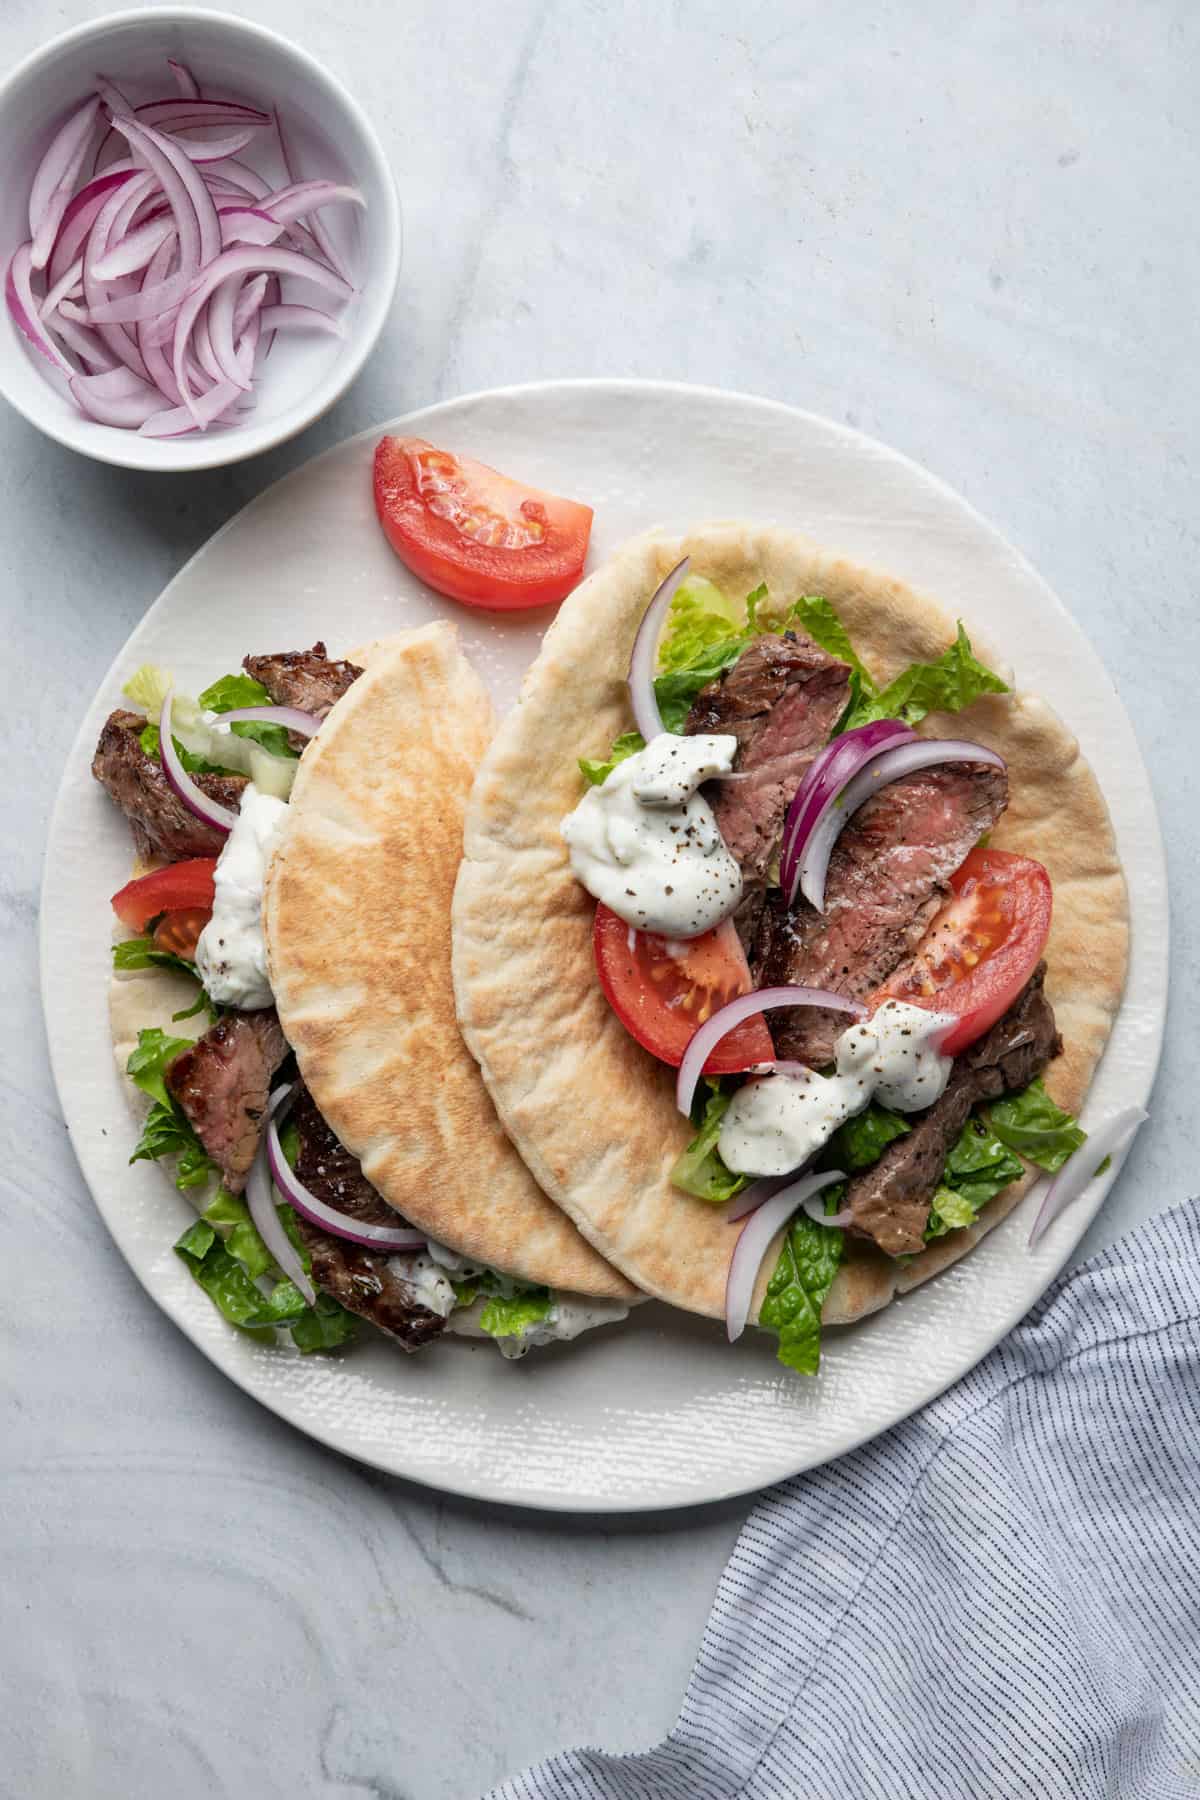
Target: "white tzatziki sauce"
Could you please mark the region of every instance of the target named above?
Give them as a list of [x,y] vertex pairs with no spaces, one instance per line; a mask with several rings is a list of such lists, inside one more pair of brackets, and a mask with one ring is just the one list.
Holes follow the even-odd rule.
[[200,935],[195,958],[198,974],[208,995],[217,1003],[245,1010],[261,1010],[274,1002],[267,974],[266,948],[261,916],[263,891],[267,862],[280,824],[287,811],[287,804],[249,784],[243,791],[240,810],[219,857],[214,876],[215,895],[212,917]]
[[497,1346],[504,1357],[511,1360],[520,1358],[530,1350],[556,1342],[572,1340],[586,1331],[624,1319],[628,1314],[628,1305],[622,1302],[563,1295],[555,1292],[550,1310],[546,1318],[528,1327],[518,1336],[496,1338]]
[[826,1077],[814,1071],[782,1072],[752,1077],[735,1093],[722,1122],[718,1141],[721,1159],[737,1174],[781,1176],[802,1167],[847,1119],[864,1110],[873,1098],[897,1112],[919,1111],[933,1104],[944,1092],[954,1061],[938,1051],[937,1041],[955,1022],[955,1018],[891,1000],[884,1002],[870,1019],[856,1022],[839,1037],[835,1049],[835,1074]]
[[448,1318],[457,1302],[454,1286],[442,1267],[427,1253],[417,1252],[389,1256],[387,1262],[389,1270],[414,1289],[418,1303],[442,1318]]
[[584,887],[632,927],[677,940],[692,939],[715,927],[735,910],[743,892],[739,865],[727,849],[709,804],[697,791],[704,781],[731,772],[738,741],[731,735],[683,736],[663,731],[641,751],[618,764],[602,784],[591,788],[562,823],[561,834],[569,849],[572,871]]

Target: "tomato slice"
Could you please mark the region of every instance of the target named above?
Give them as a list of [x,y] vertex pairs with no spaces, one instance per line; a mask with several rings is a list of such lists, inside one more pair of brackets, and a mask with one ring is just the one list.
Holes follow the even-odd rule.
[[[731,919],[698,938],[678,942],[633,929],[603,904],[597,904],[594,929],[594,953],[601,986],[611,1006],[632,1037],[658,1059],[677,1068],[695,1030],[721,1006],[752,989],[753,983],[743,950]],[[706,1074],[732,1073],[774,1058],[775,1050],[762,1014],[744,1020],[718,1044],[703,1067]]]
[[586,555],[593,515],[592,508],[531,488],[471,459],[457,457],[418,438],[384,437],[375,449],[374,496],[378,518],[396,555],[422,580],[442,594],[471,605],[506,610],[560,602],[579,580]]
[[200,935],[212,916],[211,908],[193,907],[173,910],[163,914],[153,933],[155,947],[189,960],[194,960]]
[[887,997],[958,1015],[958,1023],[943,1041],[943,1052],[955,1056],[979,1038],[1005,1013],[1027,983],[1044,950],[1051,924],[1052,890],[1049,875],[1041,863],[1000,849],[974,849],[951,878],[952,898],[933,920],[914,956],[870,999],[871,1008]]
[[142,933],[151,920],[162,914],[195,909],[210,915],[213,906],[215,858],[195,858],[174,863],[131,881],[112,897],[111,903],[121,922],[134,932]]

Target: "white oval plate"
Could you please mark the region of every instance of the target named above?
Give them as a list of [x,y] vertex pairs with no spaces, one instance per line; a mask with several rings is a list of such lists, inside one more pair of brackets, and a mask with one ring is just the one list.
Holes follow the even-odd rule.
[[[806,1381],[778,1366],[770,1339],[753,1331],[731,1348],[718,1325],[652,1305],[635,1311],[626,1325],[506,1365],[491,1346],[446,1341],[411,1359],[370,1333],[350,1354],[322,1359],[249,1343],[224,1324],[170,1249],[192,1212],[156,1169],[127,1165],[132,1126],[112,1060],[107,1021],[109,894],[127,879],[130,851],[125,824],[88,772],[94,740],[128,673],[143,660],[165,663],[192,692],[253,651],[302,647],[323,636],[335,652],[433,616],[450,616],[501,706],[508,706],[548,619],[475,613],[429,594],[394,558],[376,525],[370,489],[375,430],[344,444],[277,484],[223,529],[175,578],[129,640],[90,708],[67,766],[50,833],[43,900],[43,992],[54,1071],[73,1145],[101,1213],[127,1262],[169,1317],[238,1385],[314,1438],[384,1470],[469,1496],[549,1509],[630,1511],[708,1501],[748,1491],[845,1452],[909,1414],[970,1368],[1037,1299],[1088,1226],[1114,1176],[1100,1180],[1029,1255],[1024,1245],[1036,1195],[952,1271],[856,1327],[828,1333],[820,1378]],[[1085,1112],[1085,1123],[1149,1094],[1160,1049],[1167,976],[1166,876],[1152,793],[1131,728],[1104,669],[1082,633],[1034,571],[960,498],[904,457],[839,425],[766,401],[722,392],[650,383],[571,382],[493,391],[442,404],[399,421],[399,427],[596,507],[591,566],[640,529],[739,516],[778,521],[907,579],[977,627],[1074,728],[1106,791],[1131,889],[1133,953],[1128,991]]]

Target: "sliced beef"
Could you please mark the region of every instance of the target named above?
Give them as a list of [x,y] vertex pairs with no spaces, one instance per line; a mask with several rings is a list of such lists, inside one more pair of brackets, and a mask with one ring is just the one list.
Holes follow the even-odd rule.
[[[323,718],[362,673],[362,669],[346,661],[329,659],[324,642],[318,641],[310,650],[251,656],[243,658],[243,668],[267,689],[274,704],[293,707]],[[293,737],[293,747],[302,747],[306,739]]]
[[[298,1230],[311,1255],[313,1282],[344,1305],[396,1339],[406,1349],[414,1351],[443,1332],[446,1320],[420,1303],[412,1286],[398,1274],[394,1259],[358,1247],[326,1232],[297,1214]],[[295,1172],[304,1185],[318,1198],[358,1222],[396,1226],[399,1217],[364,1177],[359,1163],[333,1133],[303,1086],[289,1116],[298,1129],[300,1149]]]
[[713,784],[712,804],[723,837],[751,887],[762,880],[778,847],[787,808],[806,769],[827,740],[848,702],[850,669],[804,635],[790,632],[756,637],[728,670],[698,693],[685,724],[687,733],[733,734],[738,741],[735,769],[755,779]]
[[[860,807],[841,834],[830,858],[823,915],[803,900],[790,912],[778,890],[771,891],[764,906],[751,958],[756,985],[799,984],[827,989],[857,999],[865,999],[913,952],[948,893],[949,878],[981,836],[992,828],[1007,804],[1007,775],[991,764],[941,764],[889,785]],[[799,1008],[767,1015],[778,1055],[819,1067],[832,1060],[833,1044],[845,1025],[845,1015],[825,1010]]]
[[[169,785],[158,757],[144,752],[139,740],[147,720],[140,714],[117,709],[109,717],[101,732],[91,770],[129,820],[139,856],[158,854],[173,860],[218,855],[225,841],[224,834],[198,820],[184,806]],[[206,795],[236,812],[246,783],[242,776],[198,775],[192,778]]]
[[166,1067],[165,1085],[182,1108],[208,1154],[218,1166],[225,1186],[234,1194],[242,1192],[260,1140],[272,1077],[289,1052],[274,1009],[227,1013],[205,1035]]
[[928,1111],[913,1116],[910,1134],[893,1141],[874,1165],[849,1181],[846,1203],[853,1215],[852,1234],[870,1238],[891,1256],[921,1251],[932,1200],[948,1156],[976,1102],[1024,1089],[1062,1049],[1051,1006],[1044,993],[1045,964],[1041,963],[1014,1005],[987,1033],[958,1058],[944,1094]]

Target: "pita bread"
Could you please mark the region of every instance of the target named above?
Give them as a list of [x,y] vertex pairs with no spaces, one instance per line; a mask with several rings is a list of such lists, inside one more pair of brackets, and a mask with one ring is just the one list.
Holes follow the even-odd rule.
[[450,900],[461,851],[463,814],[473,775],[491,734],[493,712],[484,686],[459,651],[453,626],[440,622],[369,647],[366,670],[342,698],[304,754],[268,874],[263,908],[269,970],[281,1024],[319,1110],[385,1199],[419,1228],[469,1257],[527,1281],[594,1296],[630,1299],[636,1292],[586,1241],[541,1190],[506,1136],[456,1026],[450,968]]
[[[518,706],[501,725],[477,775],[466,815],[465,853],[454,898],[454,975],[460,1023],[506,1128],[540,1183],[597,1247],[645,1290],[675,1305],[722,1317],[732,1233],[715,1208],[672,1187],[668,1172],[692,1133],[675,1109],[672,1076],[629,1037],[604,999],[595,975],[591,945],[594,902],[572,875],[558,827],[582,793],[576,758],[597,755],[632,724],[625,679],[634,635],[655,587],[681,556],[737,599],[765,581],[774,607],[811,593],[828,597],[873,676],[886,682],[915,660],[932,660],[954,639],[954,618],[898,580],[852,563],[787,530],[719,523],[681,537],[652,532],[629,543],[565,602],[527,677]],[[992,839],[997,846],[1034,855],[1049,868],[1056,898],[1046,983],[1067,1048],[1047,1071],[1046,1086],[1062,1107],[1078,1110],[1107,1038],[1123,987],[1127,958],[1128,902],[1105,803],[1073,737],[1042,701],[1019,693],[986,697],[954,717],[931,715],[920,729],[929,736],[973,737],[1002,751],[1009,763],[1012,801]],[[972,1228],[949,1235],[903,1266],[853,1239],[822,1316],[832,1324],[861,1318],[963,1256],[1016,1204],[1033,1175],[997,1196]],[[764,1259],[754,1315],[777,1255]],[[985,645],[975,640],[976,651],[997,668]]]

